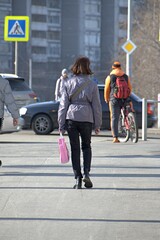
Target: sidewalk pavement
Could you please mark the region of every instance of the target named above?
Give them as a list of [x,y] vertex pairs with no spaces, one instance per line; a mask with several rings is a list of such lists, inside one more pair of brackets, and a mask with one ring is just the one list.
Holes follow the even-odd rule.
[[[45,137],[45,141],[50,141],[50,140],[53,135],[55,136],[59,136],[59,134],[58,130],[53,131],[50,135],[43,136],[37,135],[36,136],[32,130],[22,130],[21,132],[17,133],[18,135],[18,139],[17,137],[16,141],[21,142],[21,141],[25,141],[25,137],[27,136],[34,136],[34,140],[36,137],[39,141],[43,141]],[[148,128],[147,131],[147,139],[153,138],[154,139],[160,139],[160,129],[156,128]],[[15,137],[15,134],[11,133],[13,134],[0,134],[0,142],[9,141],[14,141]],[[105,136],[109,142],[112,138],[112,135],[110,130],[101,130],[99,135],[97,136],[99,137],[103,137]],[[142,138],[142,129],[139,129],[139,140],[143,139]],[[93,130],[92,135],[95,136],[96,136]],[[32,141],[32,137],[31,137],[30,141]],[[27,140],[28,142],[28,138],[26,138]]]
[[[147,132],[148,137],[152,136],[155,137],[160,138],[160,128],[149,128],[148,127]],[[142,130],[139,131],[142,132]]]
[[[160,240],[160,156],[159,139],[155,138],[151,138],[146,141],[139,140],[139,142],[135,144],[131,142],[114,144],[112,142],[112,138],[105,135],[100,137],[96,136],[92,137],[92,147],[93,155],[91,177],[93,184],[93,189],[73,189],[74,181],[71,162],[62,165],[59,160],[59,155],[57,141],[58,137],[55,133],[48,136],[40,136],[36,135],[31,131],[22,132],[0,136],[1,158],[3,165],[0,170],[0,240],[83,240],[145,240]],[[68,145],[68,137],[65,137]]]
[[[160,138],[160,128],[148,128],[147,131],[147,138]],[[100,135],[101,136],[105,136],[105,135],[109,137],[112,137],[111,131],[105,130],[101,130]],[[137,130],[139,131],[139,138],[142,139],[142,129]]]

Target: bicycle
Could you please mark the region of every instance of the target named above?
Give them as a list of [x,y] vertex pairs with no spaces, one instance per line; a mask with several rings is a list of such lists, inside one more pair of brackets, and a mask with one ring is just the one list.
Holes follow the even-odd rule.
[[119,137],[118,137],[120,142],[127,142],[129,139],[130,138],[133,143],[137,143],[138,141],[138,129],[136,121],[135,113],[131,111],[131,109],[129,105],[124,105],[121,109],[121,113],[119,117],[118,127],[118,131]]

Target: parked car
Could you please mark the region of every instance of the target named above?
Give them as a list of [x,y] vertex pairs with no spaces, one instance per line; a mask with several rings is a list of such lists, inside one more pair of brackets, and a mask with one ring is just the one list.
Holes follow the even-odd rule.
[[26,105],[37,102],[38,100],[38,98],[34,91],[30,89],[25,80],[25,79],[14,74],[0,73],[0,76],[3,78],[8,80],[10,84],[14,97],[16,101],[17,105],[19,108]]
[[[45,135],[46,134],[50,134],[53,130],[58,128],[57,115],[58,110],[59,106],[59,102],[53,101],[49,101],[47,102],[43,102],[32,104],[25,106],[20,109],[20,114],[21,116],[24,120],[24,124],[23,128],[26,129],[33,129],[33,131],[37,134]],[[110,129],[110,116],[108,104],[104,101],[104,85],[98,85],[100,96],[101,103],[102,107],[102,125],[101,129]],[[139,128],[143,127],[142,126],[142,99],[133,93],[132,92],[131,97],[136,114],[137,122]],[[154,112],[155,108],[154,104],[150,103],[149,105],[148,103],[148,127],[151,127],[156,123],[157,119],[155,116]]]
[[17,126],[13,126],[13,119],[11,115],[7,109],[8,108],[4,107],[4,118],[2,124],[2,128],[0,130],[0,134],[9,133],[17,132],[21,130],[22,128],[22,126],[24,122],[23,118],[19,118],[18,122],[19,122]]

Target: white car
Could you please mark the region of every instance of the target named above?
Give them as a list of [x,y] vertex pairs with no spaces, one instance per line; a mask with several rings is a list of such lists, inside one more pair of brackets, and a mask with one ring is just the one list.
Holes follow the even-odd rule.
[[2,73],[0,73],[0,75],[3,79],[7,79],[9,82],[10,86],[12,90],[13,95],[15,99],[16,103],[18,107],[19,108],[29,104],[38,102],[39,100],[37,96],[33,90],[29,88],[29,87],[24,78],[18,76],[14,74]]
[[21,118],[19,118],[18,123],[18,125],[17,126],[13,126],[13,119],[10,113],[9,112],[5,106],[4,111],[4,118],[2,124],[2,128],[0,130],[0,134],[9,133],[16,132],[20,131],[23,125],[24,120]]

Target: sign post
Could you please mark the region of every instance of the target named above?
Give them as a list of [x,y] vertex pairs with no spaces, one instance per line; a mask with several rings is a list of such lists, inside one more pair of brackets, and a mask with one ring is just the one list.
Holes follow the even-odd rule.
[[16,40],[15,45],[15,63],[14,61],[15,67],[15,73],[17,76],[18,72],[18,63],[17,65],[18,61],[18,43]]
[[127,40],[122,47],[122,48],[126,53],[126,71],[127,75],[131,77],[131,65],[130,67],[131,63],[130,54],[136,49],[136,45],[131,41],[131,0],[128,0],[128,23],[127,36]]
[[4,40],[7,41],[14,41],[15,43],[15,74],[19,73],[18,72],[18,41],[25,42],[29,40],[29,17],[27,16],[7,16],[5,17],[4,32]]

